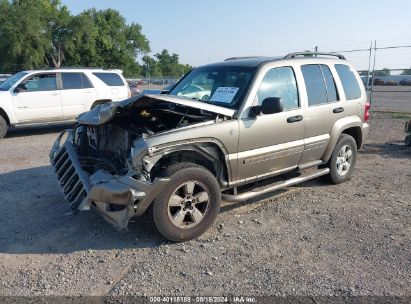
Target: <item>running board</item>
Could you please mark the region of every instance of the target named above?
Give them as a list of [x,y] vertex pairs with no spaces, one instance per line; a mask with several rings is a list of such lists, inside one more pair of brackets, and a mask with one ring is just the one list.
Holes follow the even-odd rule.
[[226,194],[222,194],[222,200],[230,202],[240,202],[257,197],[258,196],[271,192],[290,186],[304,182],[327,174],[330,172],[329,168],[324,168],[319,170],[314,173],[289,179],[289,180],[277,182],[266,186],[255,188],[253,190],[239,194],[235,195]]

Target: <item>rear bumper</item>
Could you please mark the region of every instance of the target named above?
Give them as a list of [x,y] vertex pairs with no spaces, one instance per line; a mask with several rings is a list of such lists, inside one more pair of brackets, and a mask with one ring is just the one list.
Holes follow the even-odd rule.
[[363,147],[366,142],[368,138],[369,130],[369,124],[367,123],[363,123],[362,128],[362,140],[361,147]]
[[[91,175],[86,172],[82,167],[74,143],[74,130],[67,130],[59,135],[52,148],[50,154],[50,162],[53,167],[62,192],[66,201],[67,201],[75,213],[82,210],[96,209],[107,220],[118,229],[126,229],[130,218],[143,214],[168,180],[169,179],[157,179],[152,182],[145,181],[135,178],[139,175],[137,171],[131,170],[123,176],[113,175],[107,172],[100,170]],[[65,142],[62,142],[62,137],[67,131],[67,138]]]

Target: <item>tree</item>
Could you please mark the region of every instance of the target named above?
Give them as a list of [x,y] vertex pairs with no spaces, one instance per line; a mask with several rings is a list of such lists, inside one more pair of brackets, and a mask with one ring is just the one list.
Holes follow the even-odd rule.
[[128,25],[119,12],[111,9],[99,11],[94,9],[88,10],[76,16],[72,16],[67,7],[61,4],[60,0],[0,0],[0,68],[9,67],[15,67],[14,72],[19,69],[30,69],[38,67],[50,66],[59,67],[63,65],[115,68],[123,69],[125,75],[139,75],[142,70],[136,59],[138,55],[146,53],[150,51],[148,39],[141,33],[142,27],[136,23]]
[[313,52],[309,50],[305,50],[304,53],[306,53],[302,56],[307,57],[314,57],[314,54],[312,54]]
[[136,59],[139,54],[143,54],[149,52],[150,48],[148,40],[141,32],[141,26],[136,23],[127,25],[125,20],[118,11],[112,9],[102,10],[98,11],[94,9],[90,9],[75,17],[72,22],[72,28],[74,28],[76,34],[74,40],[76,45],[75,50],[79,50],[77,54],[73,54],[69,61],[83,65],[95,67],[120,68],[123,69],[125,75],[139,75],[142,70],[141,66],[137,63]]
[[183,65],[179,63],[179,58],[178,54],[172,53],[174,54],[170,55],[167,49],[163,49],[161,53],[158,53],[154,55],[158,60],[159,65],[162,73],[162,75],[166,76],[175,77],[180,77],[189,71],[192,67],[188,65]]
[[28,69],[36,67],[42,66],[46,63],[46,59],[52,48],[51,38],[54,25],[58,22],[54,18],[66,15],[66,7],[62,6],[58,0],[48,1],[50,0],[15,0],[11,2],[4,0],[0,0],[0,42],[0,66],[9,65],[21,66]]
[[390,76],[390,69],[386,68],[381,69],[383,70],[375,70],[374,72],[374,76]]
[[145,77],[151,78],[152,77],[160,77],[162,76],[162,72],[159,64],[155,59],[147,55],[146,55],[142,57],[143,65],[143,71],[142,75]]
[[406,69],[401,72],[401,75],[411,75],[411,67],[410,69]]

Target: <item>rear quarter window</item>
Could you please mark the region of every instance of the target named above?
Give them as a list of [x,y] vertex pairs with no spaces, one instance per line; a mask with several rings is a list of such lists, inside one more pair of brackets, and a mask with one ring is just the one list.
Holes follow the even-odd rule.
[[104,82],[106,85],[111,86],[123,86],[125,85],[123,81],[119,75],[115,73],[111,73],[95,72],[92,74]]
[[360,87],[354,73],[351,68],[347,65],[343,64],[336,64],[335,67],[342,84],[346,98],[347,100],[351,100],[360,98],[361,96],[361,92]]

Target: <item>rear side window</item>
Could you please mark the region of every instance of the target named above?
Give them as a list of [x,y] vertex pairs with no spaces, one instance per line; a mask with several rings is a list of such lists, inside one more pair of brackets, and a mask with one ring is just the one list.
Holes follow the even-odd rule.
[[92,87],[90,82],[86,76],[82,73],[61,73],[62,82],[63,88],[64,90],[77,89],[83,89],[90,88]]
[[360,98],[361,96],[361,92],[360,87],[354,74],[350,67],[346,65],[342,64],[336,64],[335,67],[342,83],[345,95],[347,100],[351,100]]
[[119,75],[115,73],[104,73],[96,72],[92,74],[94,75],[104,82],[106,85],[111,86],[124,86],[124,82],[123,81]]
[[301,67],[307,92],[309,106],[317,105],[322,104],[333,102],[338,100],[336,88],[334,80],[330,70],[327,65],[304,65]]
[[320,65],[321,70],[322,70],[326,85],[327,94],[327,98],[328,102],[338,101],[338,96],[336,87],[334,79],[330,70],[328,66],[326,65]]
[[268,71],[265,76],[257,93],[258,98],[258,102],[261,106],[262,101],[266,98],[271,97],[278,97],[282,99],[283,106],[284,110],[299,108],[299,103],[298,92],[294,72],[291,67],[280,67],[278,68],[274,68]]

